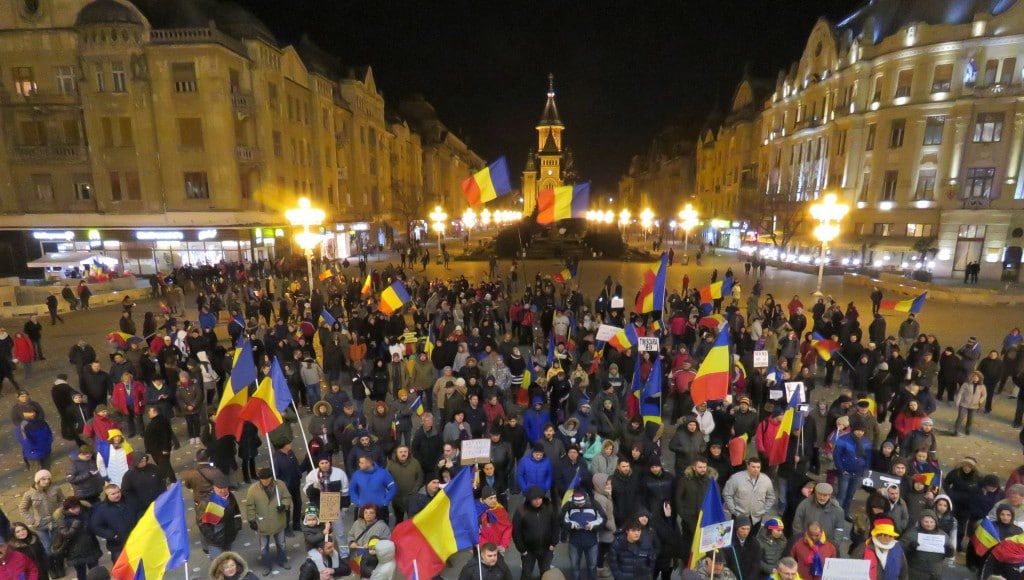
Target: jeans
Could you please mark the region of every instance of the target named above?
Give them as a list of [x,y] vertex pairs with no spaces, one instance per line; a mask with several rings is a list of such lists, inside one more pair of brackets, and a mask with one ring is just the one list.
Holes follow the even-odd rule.
[[216,546],[208,546],[208,555],[211,561],[214,559],[225,551],[221,548]]
[[287,557],[285,551],[284,536],[284,532],[283,531],[270,535],[259,534],[259,538],[261,546],[261,553],[260,560],[262,565],[267,568],[271,568],[272,564],[270,558],[270,544],[272,539],[275,545],[277,554],[277,559],[276,564],[281,565],[287,563]]
[[308,405],[312,406],[320,400],[320,384],[313,384],[311,385],[307,385],[305,386]]
[[839,476],[837,495],[838,500],[845,513],[849,514],[849,508],[857,489],[860,487],[862,477],[860,474],[841,472]]
[[598,547],[596,543],[588,548],[575,547],[571,542],[569,545],[569,553],[571,569],[571,578],[578,580],[595,578],[594,571],[596,567]]
[[535,563],[539,571],[537,576],[540,576],[551,567],[551,563],[553,558],[553,551],[549,550],[544,550],[540,553],[526,552],[522,553],[522,567],[521,580],[526,580],[532,578],[532,573]]
[[45,528],[37,528],[34,530],[38,536],[42,545],[47,553],[50,553],[51,549],[52,541],[52,535],[49,527]]
[[198,414],[185,415],[188,435],[190,439],[200,437],[200,423]]
[[[959,407],[957,416],[954,427],[954,434],[958,433],[963,424],[964,426],[964,432],[969,435],[973,420],[974,409],[968,409],[963,407]],[[966,424],[964,425],[964,421],[966,418]]]

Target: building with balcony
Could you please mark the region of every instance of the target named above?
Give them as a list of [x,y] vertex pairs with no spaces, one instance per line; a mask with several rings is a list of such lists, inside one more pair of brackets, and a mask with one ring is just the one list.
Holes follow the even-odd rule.
[[[238,5],[216,0],[14,0],[0,6],[0,240],[0,272],[15,272],[41,251],[86,249],[118,258],[127,270],[145,274],[185,264],[272,257],[278,244],[287,244],[282,213],[304,195],[326,210],[329,229],[344,236],[335,251],[355,251],[359,245],[383,243],[405,233],[410,214],[426,214],[435,200],[406,212],[396,211],[395,198],[425,201],[421,136],[407,124],[388,115],[370,67],[348,67],[304,37],[294,47],[278,41],[268,27]],[[467,176],[479,164],[453,166],[451,181]]]
[[[968,263],[980,262],[982,277],[991,279],[1018,273],[1024,236],[1024,186],[1020,178],[1024,132],[1024,0],[933,0],[926,2],[872,0],[838,23],[820,20],[811,31],[802,56],[788,70],[780,72],[769,94],[759,102],[755,156],[745,155],[742,142],[725,144],[724,158],[750,158],[756,165],[756,186],[762,195],[780,195],[795,201],[811,201],[832,190],[853,207],[833,251],[862,257],[867,263],[883,269],[904,270],[930,266],[937,276],[960,276]],[[723,157],[698,156],[698,183],[713,188],[705,176],[720,175],[725,183],[738,166],[710,167]],[[815,245],[807,229],[795,238],[797,244]],[[698,195],[711,195],[705,187]]]

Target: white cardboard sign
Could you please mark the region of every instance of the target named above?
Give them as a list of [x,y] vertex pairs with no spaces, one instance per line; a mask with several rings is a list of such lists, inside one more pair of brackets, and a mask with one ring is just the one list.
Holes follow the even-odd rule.
[[656,352],[660,350],[660,340],[656,337],[638,337],[638,350],[641,352]]
[[822,580],[870,580],[870,562],[866,560],[856,559],[828,558],[825,562],[822,576]]
[[713,550],[726,548],[731,546],[732,540],[734,520],[728,520],[718,524],[702,527],[700,531],[701,535],[699,549],[700,552],[707,552]]
[[758,350],[753,352],[753,368],[767,368],[769,365],[769,354],[767,350]]
[[471,464],[486,463],[490,462],[491,444],[490,437],[483,439],[477,439],[463,440],[461,443],[461,463],[464,465]]

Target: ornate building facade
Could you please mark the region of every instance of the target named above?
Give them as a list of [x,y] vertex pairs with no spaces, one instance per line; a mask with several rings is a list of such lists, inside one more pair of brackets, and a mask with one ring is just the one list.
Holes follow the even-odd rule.
[[650,208],[658,216],[674,216],[694,194],[694,145],[691,137],[679,126],[670,126],[655,137],[646,152],[633,156],[627,173],[620,179],[618,196],[621,204],[635,213],[643,208]]
[[[1003,0],[910,2],[903,0],[873,0],[836,24],[821,19],[812,30],[800,60],[778,75],[770,94],[755,103],[758,116],[748,124],[756,136],[753,142],[723,137],[744,125],[728,124],[702,136],[702,145],[710,154],[698,157],[698,188],[703,203],[727,212],[740,198],[746,167],[755,169],[757,191],[765,195],[782,195],[796,201],[812,201],[827,191],[836,193],[852,207],[835,250],[857,256],[882,269],[907,270],[927,265],[939,276],[961,275],[967,263],[980,262],[982,278],[998,278],[1004,270],[1017,273],[1024,236],[1024,187],[1020,174],[1024,140],[1024,0]],[[813,246],[808,227],[797,242]]]
[[[7,231],[0,247],[0,270],[10,271],[39,251],[76,250],[103,253],[120,260],[127,270],[144,273],[188,263],[272,256],[276,244],[287,243],[281,227],[284,211],[303,195],[325,209],[335,249],[352,249],[403,234],[410,219],[459,191],[455,179],[434,191],[425,188],[426,138],[388,110],[369,67],[349,68],[304,37],[295,47],[281,44],[264,24],[236,4],[211,0],[14,0],[0,6],[0,135],[0,229]],[[468,162],[456,167],[463,178],[481,163],[467,154]]]

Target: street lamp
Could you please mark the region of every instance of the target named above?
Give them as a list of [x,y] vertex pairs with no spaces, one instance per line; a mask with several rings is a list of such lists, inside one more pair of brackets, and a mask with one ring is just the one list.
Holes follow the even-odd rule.
[[640,224],[644,234],[644,240],[646,243],[648,232],[652,226],[653,222],[654,214],[650,208],[644,208],[640,214]]
[[441,251],[442,237],[445,230],[445,223],[448,218],[448,216],[438,204],[428,216],[432,222],[432,228],[437,234],[437,247],[439,253]]
[[467,208],[463,214],[461,220],[463,225],[467,231],[467,239],[471,235],[471,231],[477,224],[477,216],[475,211],[471,208]]
[[489,226],[494,216],[490,210],[484,207],[480,215],[480,223],[481,227],[485,227]]
[[627,228],[631,218],[631,212],[627,209],[624,208],[619,212],[618,221],[619,226],[623,229],[623,237],[626,238],[627,236]]
[[813,295],[818,296],[823,295],[822,290],[823,274],[827,245],[839,236],[840,230],[839,222],[845,217],[849,210],[849,206],[838,202],[836,194],[828,193],[821,200],[810,207],[810,214],[818,223],[814,230],[815,238],[821,242],[821,249],[818,273],[817,288]]
[[321,209],[312,207],[309,198],[303,197],[298,199],[298,207],[287,210],[285,214],[286,218],[292,226],[302,227],[302,231],[295,235],[296,244],[304,251],[307,263],[307,272],[310,297],[314,287],[312,265],[313,250],[321,240],[321,235],[310,231],[310,227],[319,227],[325,219],[325,212]]
[[698,211],[688,202],[685,207],[679,212],[678,216],[680,221],[679,224],[684,233],[684,256],[688,254],[688,238],[690,230],[698,225]]

